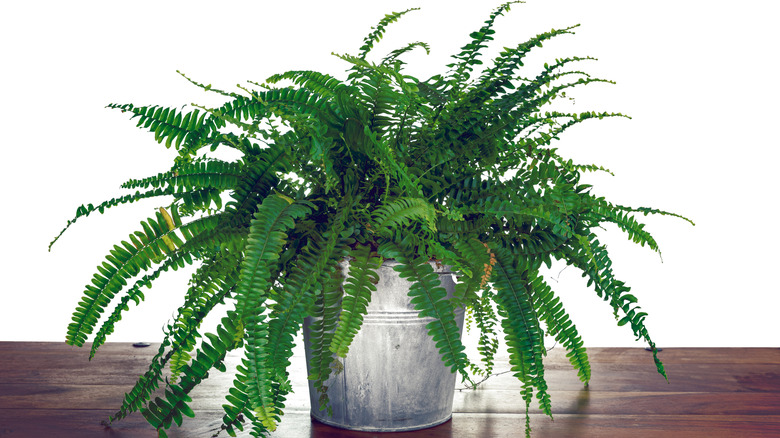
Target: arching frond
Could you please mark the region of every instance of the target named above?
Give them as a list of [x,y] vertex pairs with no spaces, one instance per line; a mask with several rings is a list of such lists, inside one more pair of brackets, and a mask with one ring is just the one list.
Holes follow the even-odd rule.
[[494,39],[492,36],[496,32],[492,28],[497,17],[510,10],[511,5],[517,3],[522,3],[522,1],[512,1],[503,4],[496,9],[482,27],[477,31],[470,34],[471,40],[468,44],[462,47],[460,53],[452,56],[459,62],[447,66],[455,69],[450,75],[451,79],[454,83],[462,83],[470,78],[470,74],[473,70],[475,65],[479,65],[483,63],[478,59],[482,49],[486,47],[486,43]]
[[383,257],[396,259],[400,264],[393,268],[404,278],[412,283],[409,293],[411,301],[420,317],[428,317],[434,319],[427,326],[429,335],[438,348],[442,361],[453,372],[459,372],[465,381],[470,379],[467,373],[468,360],[464,352],[465,348],[462,344],[454,314],[454,310],[449,300],[446,299],[446,291],[441,287],[439,279],[426,257],[416,256],[409,248],[405,248],[393,242],[385,242],[379,248],[379,252]]
[[138,118],[137,126],[145,128],[155,134],[155,140],[159,143],[165,142],[167,148],[174,146],[178,151],[184,145],[191,147],[195,145],[224,125],[220,121],[209,118],[207,113],[202,113],[197,109],[185,114],[175,109],[157,106],[147,106],[137,107],[131,104],[108,104],[108,108],[116,109],[134,114],[131,118]]
[[243,177],[230,195],[231,200],[226,203],[225,211],[230,213],[230,218],[226,220],[226,225],[246,224],[258,208],[257,207],[280,183],[280,175],[289,172],[291,167],[288,145],[283,144],[275,144],[268,148],[260,151],[253,161],[246,164]]
[[94,357],[98,349],[105,341],[108,336],[113,333],[115,324],[121,320],[121,316],[123,312],[129,310],[129,303],[132,299],[138,306],[145,297],[141,290],[144,287],[151,288],[152,282],[158,278],[164,272],[172,268],[175,270],[188,264],[193,264],[192,257],[190,253],[183,252],[175,254],[171,257],[163,261],[157,269],[139,279],[135,283],[125,294],[118,303],[109,317],[105,320],[93,339],[90,354],[90,360]]
[[548,334],[552,335],[568,351],[566,355],[577,373],[580,380],[587,386],[591,376],[591,369],[586,350],[582,340],[576,328],[563,308],[559,298],[555,296],[552,290],[544,281],[538,272],[529,273],[530,280],[529,284],[534,306],[541,321],[545,323]]
[[[190,308],[186,304],[180,308],[175,323],[168,325],[166,335],[161,344],[156,355],[152,358],[149,368],[138,380],[130,392],[126,394],[121,407],[119,411],[109,418],[109,423],[119,420],[140,409],[150,400],[151,396],[160,384],[164,384],[163,371],[175,354],[183,349],[190,351],[196,340],[201,336],[197,330],[202,320],[219,302],[223,300],[229,289],[223,288],[220,293],[216,293],[207,299]],[[234,336],[234,342],[240,342],[241,336]]]
[[[551,39],[557,36],[567,34],[573,34],[572,30],[580,25],[576,25],[562,29],[554,29],[548,32],[542,33],[530,39],[519,44],[514,48],[505,48],[494,60],[494,65],[483,73],[471,90],[478,90],[488,88],[493,88],[497,91],[502,90],[502,86],[507,86],[512,87],[510,82],[515,74],[517,69],[523,65],[523,60],[530,51],[535,47],[541,47],[543,42]],[[497,84],[498,88],[490,87]],[[487,97],[492,96],[489,93]]]
[[341,270],[337,269],[331,275],[324,285],[323,292],[315,301],[313,313],[319,317],[314,319],[309,327],[309,337],[311,356],[309,360],[309,378],[313,383],[315,389],[320,393],[318,410],[327,409],[332,416],[332,411],[329,405],[328,388],[325,384],[332,372],[339,364],[331,349],[333,344],[334,334],[337,327],[341,312],[343,295],[342,285],[345,278]]
[[278,380],[273,369],[268,366],[268,357],[266,349],[268,334],[264,303],[271,285],[271,265],[278,258],[287,236],[284,232],[294,227],[296,219],[300,219],[311,211],[310,207],[278,195],[272,195],[265,198],[251,224],[245,256],[241,266],[241,272],[237,289],[236,311],[244,327],[246,348],[245,347],[247,369],[243,376],[247,385],[247,392],[253,410],[261,423],[270,429],[274,429],[283,406],[282,402],[276,398],[271,383]]
[[650,337],[644,322],[647,313],[641,311],[635,296],[629,293],[631,289],[625,283],[615,278],[611,268],[612,263],[605,246],[599,243],[595,235],[579,238],[580,245],[576,254],[569,254],[569,261],[575,266],[579,268],[588,279],[588,286],[593,286],[600,297],[609,302],[613,308],[616,320],[620,326],[629,324],[636,338],[645,340],[652,351],[655,364],[659,373],[668,379],[666,375],[664,366],[657,356],[657,349]]
[[[337,269],[338,263],[348,255],[351,231],[344,229],[345,216],[352,207],[348,202],[342,212],[335,217],[329,228],[321,235],[313,233],[309,237],[307,246],[301,250],[294,267],[290,270],[280,294],[276,296],[276,304],[271,308],[270,321],[268,325],[267,360],[267,366],[274,370],[275,376],[286,376],[286,370],[289,366],[292,353],[294,336],[300,329],[303,319],[314,305],[317,297],[323,294],[324,285],[328,283],[333,272]],[[283,380],[277,379],[273,382],[279,384],[280,397],[287,393]]]
[[349,264],[349,275],[344,283],[340,315],[338,324],[332,337],[330,351],[342,358],[346,357],[349,347],[362,324],[372,293],[376,291],[376,284],[379,278],[376,272],[382,261],[367,245],[358,245],[351,253],[352,258]]
[[[510,364],[515,375],[523,384],[523,398],[528,406],[530,404],[534,388],[536,389],[540,407],[545,414],[552,417],[550,398],[545,380],[542,359],[546,352],[543,342],[543,337],[532,301],[527,280],[524,279],[526,267],[514,263],[510,252],[503,248],[492,248],[496,254],[496,262],[493,272],[496,290],[496,301],[499,307],[499,313],[503,318],[501,322],[510,356]],[[526,424],[530,421],[527,414]]]
[[330,96],[334,97],[341,93],[349,91],[349,87],[341,81],[330,75],[314,71],[306,71],[294,70],[279,74],[273,75],[266,80],[267,83],[275,84],[283,80],[291,80],[296,84],[314,93],[324,96]]
[[496,329],[499,320],[498,316],[492,307],[494,300],[494,295],[491,289],[485,289],[480,299],[473,302],[470,309],[479,331],[479,337],[477,349],[481,356],[481,361],[484,365],[484,369],[480,370],[474,366],[471,370],[486,376],[491,375],[495,365],[495,355],[498,351],[499,345],[498,333]]
[[173,170],[150,177],[139,179],[133,179],[123,183],[121,187],[126,189],[149,188],[162,188],[169,187],[179,191],[198,188],[216,188],[225,190],[234,188],[241,176],[242,167],[240,163],[227,162],[219,160],[210,159],[208,160],[200,160],[188,163],[182,163],[175,166]]
[[424,200],[419,198],[400,198],[390,203],[383,205],[374,212],[374,219],[371,227],[381,233],[384,229],[391,229],[403,225],[407,225],[412,220],[420,220],[427,224],[431,231],[436,231],[435,220],[435,211],[431,205]]
[[133,194],[130,194],[108,200],[101,203],[96,206],[89,204],[79,206],[74,217],[68,221],[66,225],[54,239],[49,243],[49,252],[52,247],[67,230],[71,226],[79,219],[87,216],[96,211],[102,214],[106,209],[123,204],[133,203],[143,199],[171,195],[174,193],[172,189],[166,189],[156,188],[143,192],[137,191]]
[[323,97],[318,94],[310,92],[302,88],[279,88],[254,93],[252,97],[256,100],[272,107],[275,112],[282,118],[289,117],[293,114],[315,114],[322,120],[334,126],[342,125],[345,117],[337,111],[337,106],[333,105],[331,100]]
[[357,58],[364,59],[376,43],[382,39],[386,26],[395,22],[402,16],[411,11],[418,10],[420,8],[411,8],[400,12],[394,12],[390,14],[386,14],[375,27],[372,27],[372,32],[366,37],[365,37]]
[[[157,217],[141,222],[142,230],[130,235],[130,242],[122,241],[120,246],[116,244],[106,257],[106,261],[97,267],[97,272],[93,276],[91,283],[87,285],[82,299],[73,315],[73,322],[69,325],[66,340],[68,344],[81,346],[92,331],[100,316],[115,294],[124,288],[128,280],[161,261],[183,244],[183,239],[176,234],[178,228],[170,229],[160,212]],[[187,232],[200,231],[214,225],[207,219],[194,221],[179,228]]]
[[173,422],[180,426],[182,422],[182,415],[194,417],[193,410],[186,404],[191,401],[188,393],[203,380],[208,377],[209,371],[213,368],[224,370],[222,363],[228,351],[234,349],[237,345],[235,338],[238,328],[230,317],[222,318],[222,323],[217,329],[217,334],[208,333],[191,364],[184,367],[179,384],[170,384],[166,386],[165,398],[157,397],[140,411],[149,423],[160,431],[169,428]]
[[390,64],[398,60],[400,56],[412,50],[417,47],[419,47],[425,50],[426,54],[430,54],[430,47],[427,43],[418,41],[410,43],[403,47],[392,51],[384,58],[381,64],[384,65]]

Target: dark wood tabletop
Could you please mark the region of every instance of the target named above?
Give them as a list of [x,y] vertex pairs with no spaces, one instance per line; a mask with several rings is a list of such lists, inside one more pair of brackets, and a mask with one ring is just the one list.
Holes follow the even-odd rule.
[[[669,383],[656,373],[650,353],[641,348],[592,348],[588,350],[592,366],[592,380],[587,390],[578,380],[560,349],[553,349],[546,359],[546,374],[553,405],[554,421],[541,414],[535,405],[531,410],[533,437],[740,437],[780,437],[780,348],[666,348],[659,355],[666,365]],[[134,348],[130,343],[109,343],[102,347],[93,361],[88,361],[88,349],[71,347],[60,343],[22,342],[0,342],[0,438],[95,437],[156,437],[154,430],[138,412],[108,428],[100,424],[117,410],[123,397],[146,367],[158,347]],[[293,393],[288,399],[287,408],[279,429],[271,436],[285,438],[418,438],[523,437],[525,407],[519,392],[520,384],[508,372],[492,377],[475,390],[456,390],[453,420],[424,431],[397,433],[363,433],[340,430],[310,420],[303,357],[297,354],[292,361]],[[220,429],[225,390],[232,380],[229,374],[216,372],[192,393],[195,418],[187,418],[181,428],[174,427],[167,433],[171,437],[210,437]],[[495,371],[499,373],[509,369],[506,359],[499,358]],[[237,354],[226,362],[240,360]]]

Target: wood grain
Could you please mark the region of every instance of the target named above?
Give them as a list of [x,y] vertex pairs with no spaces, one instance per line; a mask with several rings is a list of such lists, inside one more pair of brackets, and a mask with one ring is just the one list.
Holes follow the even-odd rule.
[[[545,360],[547,381],[552,399],[554,420],[542,415],[534,405],[530,412],[534,437],[772,437],[780,437],[780,348],[666,348],[659,355],[666,365],[669,383],[656,373],[650,353],[640,348],[593,348],[589,350],[593,378],[586,389],[578,379],[561,350],[552,350]],[[56,343],[0,342],[0,438],[75,437],[156,437],[155,431],[137,414],[106,428],[99,423],[115,412],[127,390],[145,370],[158,345],[138,349],[126,343],[110,343],[103,346],[94,360],[88,361],[88,348],[76,348]],[[453,419],[443,425],[422,431],[387,434],[352,432],[333,428],[310,420],[303,356],[298,352],[292,359],[293,394],[288,398],[287,409],[280,428],[271,436],[285,438],[374,438],[522,437],[525,424],[525,408],[520,396],[520,383],[511,376],[506,358],[498,358],[495,375],[475,390],[456,390]],[[210,437],[220,429],[225,390],[232,380],[231,373],[215,373],[192,393],[196,418],[185,420],[184,426],[169,431],[169,437]],[[239,363],[240,356],[236,352],[226,359],[227,365]]]

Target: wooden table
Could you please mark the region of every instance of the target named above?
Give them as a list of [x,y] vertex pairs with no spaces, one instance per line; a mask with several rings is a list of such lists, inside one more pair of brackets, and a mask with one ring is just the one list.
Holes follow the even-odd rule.
[[[649,352],[639,348],[591,348],[589,352],[594,376],[588,389],[583,388],[560,350],[552,350],[546,360],[546,373],[553,404],[554,422],[535,409],[531,411],[534,437],[774,437],[780,437],[780,348],[669,348],[660,353],[669,374],[669,383],[656,373]],[[106,344],[91,363],[87,359],[89,351],[58,343],[0,342],[0,438],[95,437],[153,437],[157,434],[138,413],[107,429],[99,422],[115,412],[124,394],[144,370],[156,347],[136,348],[126,343]],[[286,438],[379,437],[383,438],[522,437],[524,424],[524,406],[519,395],[519,383],[507,373],[493,377],[476,390],[456,391],[453,420],[425,431],[389,434],[347,432],[310,421],[303,358],[298,354],[293,359],[294,394],[290,395],[281,427],[272,436]],[[230,375],[216,372],[193,394],[196,417],[169,432],[169,437],[209,437],[220,428],[224,390],[231,380]],[[504,358],[497,365],[496,372],[509,369]]]

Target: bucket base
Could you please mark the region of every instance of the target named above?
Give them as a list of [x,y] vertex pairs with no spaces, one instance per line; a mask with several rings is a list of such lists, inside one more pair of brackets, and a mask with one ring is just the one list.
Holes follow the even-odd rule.
[[416,425],[412,427],[383,428],[369,427],[364,427],[341,424],[311,415],[312,420],[335,428],[358,431],[365,432],[401,432],[421,430],[438,426],[452,420],[452,415],[450,415],[444,419],[427,424],[420,425]]

